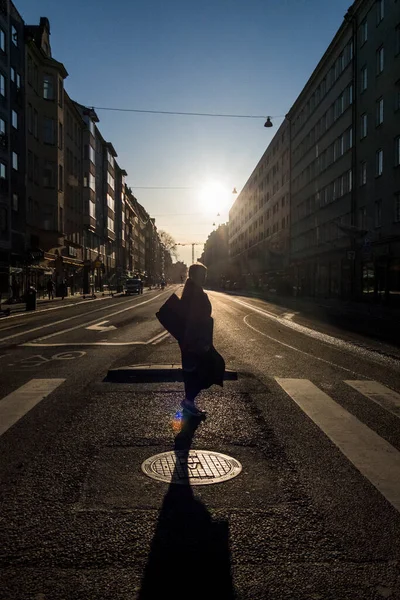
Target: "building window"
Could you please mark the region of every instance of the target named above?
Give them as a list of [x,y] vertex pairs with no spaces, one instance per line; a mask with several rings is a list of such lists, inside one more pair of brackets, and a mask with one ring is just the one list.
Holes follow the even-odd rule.
[[382,46],[377,50],[376,55],[376,69],[377,75],[381,74],[383,72],[384,66],[384,47]]
[[381,227],[382,223],[382,202],[383,201],[379,200],[375,202],[375,227],[377,228]]
[[376,176],[378,177],[382,175],[383,171],[383,151],[384,150],[380,149],[376,152]]
[[28,161],[27,159],[28,165],[28,178],[31,182],[33,179],[33,154],[29,149],[28,154]]
[[63,148],[63,126],[61,122],[59,122],[58,143],[59,150]]
[[4,75],[0,74],[0,92],[1,96],[5,97],[6,95],[6,81]]
[[395,222],[400,222],[400,192],[399,192],[395,194],[395,213],[394,218]]
[[48,100],[53,100],[54,98],[54,79],[53,75],[45,74],[43,78],[43,97]]
[[54,188],[55,180],[55,171],[54,167],[55,167],[54,163],[50,161],[45,161],[44,165],[43,178],[43,186],[46,187],[50,188]]
[[395,139],[395,166],[399,166],[400,164],[400,136],[397,136]]
[[15,82],[15,78],[16,74],[15,70],[12,66],[10,69],[10,73],[11,81],[14,82]]
[[360,32],[361,45],[365,44],[368,38],[368,26],[367,19],[363,19],[365,20],[361,23]]
[[6,166],[1,160],[0,163],[0,179],[6,179]]
[[28,104],[27,116],[27,120],[28,132],[31,133],[32,133],[33,129],[33,109],[31,104]]
[[17,153],[13,152],[12,153],[12,167],[14,170],[18,170],[18,157]]
[[58,182],[58,187],[59,191],[63,191],[63,165],[59,165]]
[[4,119],[0,118],[0,135],[3,135],[3,137],[6,133],[6,121],[5,123]]
[[367,135],[367,115],[365,112],[362,116],[361,114],[361,139],[365,138]]
[[107,180],[108,184],[113,191],[115,186],[114,182],[114,179],[110,173],[108,171],[107,176]]
[[109,194],[107,194],[107,206],[113,211],[115,211],[115,201],[113,197]]
[[96,216],[95,203],[91,201],[89,203],[89,213],[90,217],[95,218],[96,218]]
[[108,229],[112,232],[114,232],[114,222],[109,216],[107,220],[108,225]]
[[378,0],[376,1],[377,11],[377,24],[378,24],[383,20],[384,16],[384,0]]
[[353,185],[353,173],[351,169],[347,172],[347,191],[350,192],[352,191]]
[[12,197],[12,208],[14,212],[18,212],[18,195],[14,193]]
[[1,51],[6,52],[6,37],[5,33],[3,29],[0,29],[0,47]]
[[365,185],[367,182],[367,163],[368,162],[364,161],[361,163],[360,176],[360,185]]
[[363,66],[361,70],[361,92],[365,91],[367,89],[368,79],[368,75],[367,66]]
[[353,146],[353,128],[349,128],[348,133],[348,147],[350,150]]
[[38,139],[38,113],[35,108],[33,112],[33,134],[36,139]]
[[16,129],[18,129],[18,115],[16,111],[14,110],[12,110],[12,126]]
[[21,77],[19,73],[16,73],[16,83],[17,89],[20,89],[21,87]]
[[54,120],[49,118],[45,117],[43,121],[43,141],[44,143],[54,145],[55,143],[55,133]]
[[383,122],[383,111],[384,107],[383,98],[381,98],[377,101],[376,106],[376,125],[378,126],[382,124]]
[[16,46],[18,46],[18,33],[15,27],[16,26],[12,26],[12,43]]

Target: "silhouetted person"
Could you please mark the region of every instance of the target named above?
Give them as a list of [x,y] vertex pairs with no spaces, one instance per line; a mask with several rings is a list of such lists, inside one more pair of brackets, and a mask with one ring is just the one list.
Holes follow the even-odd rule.
[[49,298],[49,300],[54,298],[54,285],[52,280],[50,278],[47,283],[47,290]]
[[181,299],[181,311],[184,322],[184,333],[179,341],[182,355],[182,365],[185,387],[185,399],[181,404],[182,408],[193,416],[205,416],[196,406],[195,399],[201,390],[209,387],[214,383],[222,386],[225,368],[225,364],[223,358],[215,349],[213,345],[213,320],[211,316],[212,308],[208,297],[203,289],[207,274],[207,268],[203,265],[198,263],[190,266],[189,271],[189,277],[185,284]]

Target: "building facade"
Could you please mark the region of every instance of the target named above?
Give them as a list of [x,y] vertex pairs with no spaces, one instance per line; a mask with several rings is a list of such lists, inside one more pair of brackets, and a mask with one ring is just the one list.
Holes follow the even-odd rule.
[[64,242],[65,209],[64,202],[64,80],[68,75],[64,65],[52,58],[50,42],[50,26],[47,18],[41,18],[38,26],[25,26],[26,68],[27,166],[27,181],[26,185],[27,205],[27,247],[34,252],[43,251],[45,260],[43,264],[30,267],[29,281],[39,289],[44,287],[46,278],[53,269],[57,292],[61,295],[64,276],[61,252]]
[[290,152],[289,125],[286,119],[282,124],[231,208],[229,215],[229,251],[231,260],[236,267],[233,276],[243,284],[252,285],[282,286],[286,279],[288,264],[288,249],[290,218]]
[[[289,154],[287,187],[280,191],[279,183],[268,170],[280,132],[276,134],[230,211],[229,228],[230,254],[240,273],[248,272],[253,283],[257,273],[279,271],[282,266],[290,264],[286,276],[287,289],[301,295],[393,302],[400,302],[400,3],[395,0],[356,0],[346,14],[342,24],[305,86],[288,113],[284,122],[289,146],[282,151]],[[265,241],[271,235],[269,227],[283,229],[283,216],[291,227],[284,232],[287,246],[280,262],[276,263]],[[271,214],[264,213],[272,193],[272,216],[277,212],[274,194],[287,194],[289,213],[278,217],[278,223],[270,222]]]
[[352,274],[350,257],[351,241],[345,229],[353,225],[354,219],[353,192],[353,152],[355,140],[353,117],[355,97],[354,72],[354,42],[351,25],[345,20],[320,62],[287,115],[290,126],[291,150],[291,246],[292,280],[298,294],[310,296],[350,295]]
[[19,295],[24,287],[25,241],[26,214],[25,197],[25,161],[26,147],[25,124],[25,65],[24,22],[11,1],[0,2],[0,293],[6,295],[10,292],[14,295]]

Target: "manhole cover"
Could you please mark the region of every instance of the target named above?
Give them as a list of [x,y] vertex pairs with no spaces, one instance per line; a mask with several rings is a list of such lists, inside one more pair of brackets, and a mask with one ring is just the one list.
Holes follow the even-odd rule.
[[142,471],[147,475],[155,480],[170,483],[196,485],[205,485],[221,482],[235,477],[241,472],[242,468],[241,464],[235,458],[215,452],[200,450],[190,450],[189,452],[182,450],[162,453],[151,457],[145,460],[142,465]]

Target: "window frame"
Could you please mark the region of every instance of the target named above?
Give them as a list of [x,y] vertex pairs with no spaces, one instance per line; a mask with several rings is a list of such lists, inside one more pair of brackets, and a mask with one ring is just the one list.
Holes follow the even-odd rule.
[[383,96],[381,96],[376,102],[376,127],[378,127],[382,125],[384,121],[384,103]]
[[12,127],[17,130],[18,130],[18,112],[13,109],[12,108],[11,114],[12,118],[11,123],[12,121]]
[[379,177],[383,175],[383,150],[384,149],[380,148],[376,151],[376,177]]
[[376,51],[376,75],[378,76],[382,74],[384,70],[384,45],[382,44]]
[[16,171],[20,170],[19,169],[19,160],[18,153],[17,153],[14,151],[12,151],[12,169]]

